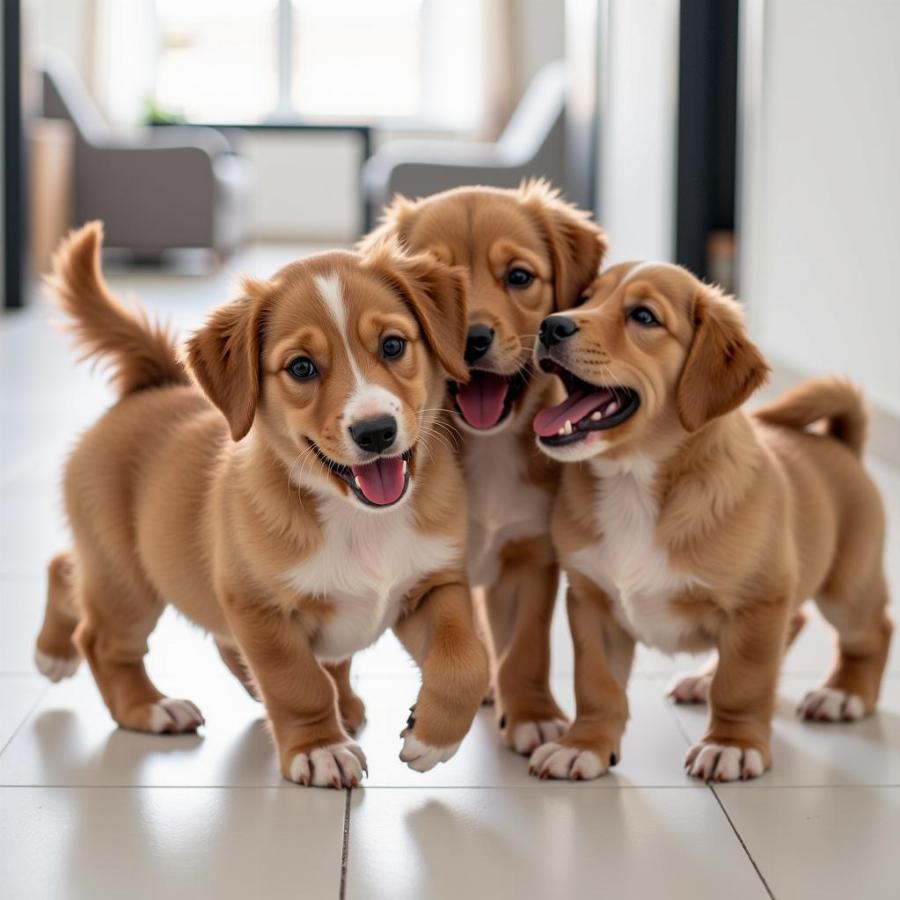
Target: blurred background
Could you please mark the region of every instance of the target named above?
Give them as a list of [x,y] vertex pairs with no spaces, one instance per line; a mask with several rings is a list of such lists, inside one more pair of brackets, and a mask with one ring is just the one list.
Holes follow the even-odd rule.
[[512,186],[531,174],[549,177],[574,201],[594,211],[612,238],[612,260],[640,257],[675,260],[741,294],[756,336],[776,365],[776,384],[825,371],[845,372],[864,384],[878,410],[875,449],[900,462],[900,300],[893,276],[900,203],[900,4],[891,0],[235,0],[3,0],[3,282],[6,309],[36,302],[35,276],[46,270],[52,249],[69,227],[95,217],[105,220],[111,265],[162,288],[173,275],[204,278],[328,245],[349,245],[371,226],[395,191],[416,197],[461,184]]

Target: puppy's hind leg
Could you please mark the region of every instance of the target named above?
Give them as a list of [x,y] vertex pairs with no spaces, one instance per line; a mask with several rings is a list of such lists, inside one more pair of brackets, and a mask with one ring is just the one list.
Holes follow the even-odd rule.
[[50,680],[56,682],[74,675],[81,661],[79,652],[73,641],[73,636],[79,620],[79,612],[75,603],[74,584],[74,561],[72,555],[68,552],[59,554],[48,564],[48,591],[43,623],[36,641],[34,658],[37,669]]
[[797,709],[802,718],[824,722],[855,721],[873,712],[877,704],[882,677],[887,661],[893,627],[886,611],[888,600],[887,584],[880,570],[870,579],[868,589],[854,592],[856,596],[839,596],[824,594],[816,600],[823,615],[837,631],[837,658],[831,672],[822,687],[807,694]]
[[[708,702],[710,687],[716,670],[718,659],[717,653],[714,654],[693,672],[678,672],[669,683],[666,692],[667,696],[679,704],[704,704]],[[790,647],[806,623],[807,619],[806,613],[800,608],[791,619],[787,640],[786,649]]]
[[103,561],[87,558],[79,552],[79,576],[77,581],[80,605],[84,615],[75,634],[75,642],[88,662],[102,696],[114,720],[123,728],[159,734],[172,734],[195,731],[205,720],[192,701],[167,698],[149,680],[143,661],[147,648],[147,641],[163,609],[163,604],[150,589],[136,578],[114,573]]

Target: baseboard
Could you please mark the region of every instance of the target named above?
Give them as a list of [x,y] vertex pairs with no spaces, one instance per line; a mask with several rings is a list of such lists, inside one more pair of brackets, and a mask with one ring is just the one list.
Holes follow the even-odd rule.
[[[872,416],[867,451],[890,465],[900,468],[900,413],[879,402],[874,398],[867,396]],[[768,400],[803,381],[814,376],[767,354],[768,361],[772,367],[772,374],[766,387],[758,396],[758,400]]]

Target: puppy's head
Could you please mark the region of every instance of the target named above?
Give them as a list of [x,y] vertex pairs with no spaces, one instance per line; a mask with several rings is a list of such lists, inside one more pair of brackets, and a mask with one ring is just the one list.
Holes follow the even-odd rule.
[[340,495],[366,509],[390,508],[407,496],[416,476],[418,443],[444,398],[446,378],[465,378],[466,273],[425,256],[409,256],[384,243],[363,255],[341,252],[323,254],[286,266],[269,282],[245,280],[243,297],[217,310],[188,344],[188,359],[199,384],[227,419],[234,439],[241,440],[253,429],[254,439],[267,441],[298,483]]
[[533,345],[541,320],[554,310],[568,309],[575,303],[582,289],[594,279],[607,245],[604,233],[583,213],[563,201],[545,181],[531,181],[512,191],[482,187],[456,189],[414,202],[399,197],[387,211],[384,222],[372,237],[393,236],[415,252],[426,251],[447,264],[466,266],[470,277],[468,328],[465,357],[470,370],[469,382],[451,381],[450,388],[457,415],[466,429],[483,433],[503,429],[521,409],[524,389],[528,383]]
[[578,461],[606,453],[616,455],[636,451],[653,454],[653,448],[704,426],[707,422],[740,406],[766,379],[769,367],[746,334],[739,304],[676,265],[624,263],[608,270],[586,291],[584,303],[576,309],[544,319],[535,353],[537,366],[560,377],[568,395],[563,404],[539,411],[532,422],[540,449],[561,461]]

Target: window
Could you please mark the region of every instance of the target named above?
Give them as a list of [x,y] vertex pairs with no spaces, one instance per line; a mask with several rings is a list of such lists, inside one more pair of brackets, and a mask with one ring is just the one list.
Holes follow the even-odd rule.
[[301,117],[387,121],[401,125],[470,130],[478,129],[483,113],[482,0],[155,0],[160,36],[154,100],[160,111],[180,114],[190,121],[240,122]]

